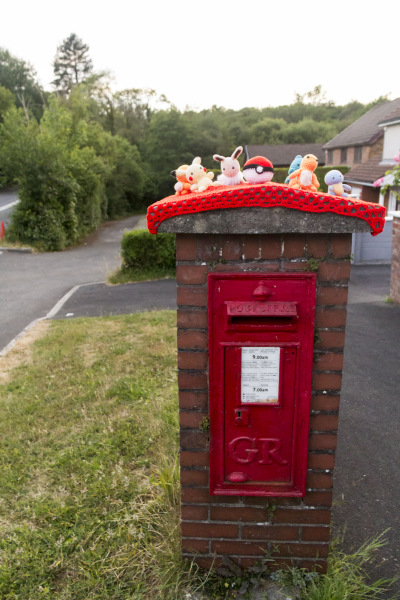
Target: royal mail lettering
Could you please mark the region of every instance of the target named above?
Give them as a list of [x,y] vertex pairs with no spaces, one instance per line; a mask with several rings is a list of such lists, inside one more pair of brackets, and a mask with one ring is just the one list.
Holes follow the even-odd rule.
[[248,315],[279,316],[294,316],[297,314],[296,303],[290,302],[285,303],[283,302],[260,302],[248,303],[230,302],[227,308],[228,312],[228,315],[232,316],[239,315],[243,316]]
[[229,449],[230,457],[236,462],[242,464],[249,464],[256,461],[262,465],[269,465],[275,462],[276,464],[281,465],[287,464],[288,461],[283,458],[280,453],[282,444],[281,440],[276,438],[263,438],[239,437],[232,440],[229,444]]

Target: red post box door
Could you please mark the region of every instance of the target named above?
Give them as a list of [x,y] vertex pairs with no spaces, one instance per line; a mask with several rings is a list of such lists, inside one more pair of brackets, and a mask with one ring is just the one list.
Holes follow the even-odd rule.
[[210,455],[210,493],[223,495],[301,496],[305,494],[312,375],[316,274],[220,274],[209,275],[209,353]]
[[225,347],[224,437],[225,441],[224,466],[224,480],[228,482],[246,482],[254,488],[267,485],[274,486],[291,485],[293,481],[293,457],[295,394],[297,347],[284,347]]

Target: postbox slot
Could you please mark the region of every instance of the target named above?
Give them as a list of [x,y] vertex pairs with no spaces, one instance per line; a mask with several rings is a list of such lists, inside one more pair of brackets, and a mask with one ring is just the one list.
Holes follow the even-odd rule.
[[228,328],[233,329],[242,330],[246,328],[267,330],[276,329],[291,329],[296,328],[298,319],[297,307],[296,302],[279,302],[281,301],[269,302],[258,301],[252,302],[242,302],[234,301],[226,303],[227,317]]

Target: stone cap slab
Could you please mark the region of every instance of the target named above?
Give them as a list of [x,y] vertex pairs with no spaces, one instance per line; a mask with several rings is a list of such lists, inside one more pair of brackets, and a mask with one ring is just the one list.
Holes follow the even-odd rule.
[[187,233],[237,233],[241,234],[274,233],[345,233],[370,231],[375,236],[384,229],[386,209],[380,205],[351,198],[290,188],[286,185],[270,182],[269,184],[228,186],[214,187],[201,193],[170,196],[149,206],[147,212],[147,223],[150,233],[164,232]]
[[337,233],[370,232],[371,229],[367,222],[355,217],[347,217],[332,213],[320,213],[302,212],[287,208],[279,207],[267,208],[252,207],[248,208],[221,209],[171,217],[161,222],[158,228],[158,232],[165,232],[199,234],[262,234],[285,233]]

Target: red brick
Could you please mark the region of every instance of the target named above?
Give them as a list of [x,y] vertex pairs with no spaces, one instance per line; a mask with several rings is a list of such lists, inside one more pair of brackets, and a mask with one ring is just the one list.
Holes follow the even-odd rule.
[[328,566],[327,560],[320,559],[315,561],[307,560],[303,560],[298,563],[298,567],[302,569],[305,569],[309,571],[315,571],[319,573],[319,574],[323,574],[327,572],[327,564]]
[[182,503],[207,504],[213,501],[213,497],[209,493],[208,488],[194,487],[189,487],[181,486],[181,499]]
[[178,368],[182,369],[203,370],[207,369],[208,361],[208,353],[203,351],[197,352],[184,352],[180,351],[178,354]]
[[203,236],[197,236],[198,244],[197,243],[198,260],[208,262],[217,260],[219,257],[219,238],[216,236],[201,235]]
[[224,555],[255,556],[265,556],[265,552],[266,548],[263,548],[263,545],[251,543],[252,542],[236,541],[213,541],[211,547],[211,551],[217,554]]
[[296,544],[275,544],[273,549],[272,554],[278,553],[282,556],[290,556],[302,558],[311,558],[313,557],[318,558],[322,557],[327,557],[329,552],[329,545],[321,543],[317,544],[311,544],[300,543]]
[[205,284],[207,281],[207,266],[203,265],[178,265],[176,269],[176,279],[178,284]]
[[207,331],[195,330],[183,330],[179,329],[177,335],[177,342],[178,348],[183,349],[207,349],[208,345],[208,338]]
[[321,258],[326,256],[328,252],[328,238],[325,234],[323,235],[315,234],[313,235],[309,235],[307,241],[307,254],[315,258]]
[[312,510],[290,509],[292,510],[278,508],[274,514],[274,523],[312,524],[314,523],[321,524],[330,523],[330,510]]
[[206,329],[208,326],[208,312],[205,310],[186,310],[182,309],[177,312],[177,328],[198,329]]
[[188,470],[181,470],[181,484],[183,485],[204,486],[208,486],[208,471]]
[[185,552],[204,554],[209,554],[209,542],[206,540],[200,540],[182,539],[182,544],[181,546],[183,554]]
[[242,526],[242,539],[270,540],[268,541],[276,540],[299,540],[299,526],[260,525],[260,526],[252,525],[254,526]]
[[198,432],[194,430],[180,430],[180,440],[182,448],[187,449],[208,449],[208,436],[202,432]]
[[345,331],[340,331],[318,330],[319,341],[314,345],[318,348],[321,349],[325,348],[330,349],[343,349],[345,344]]
[[201,521],[208,520],[208,507],[200,505],[199,506],[187,505],[182,505],[181,508],[181,519],[189,521]]
[[352,234],[333,234],[331,237],[331,253],[334,258],[346,258],[350,256],[352,247]]
[[337,434],[318,433],[314,433],[310,435],[309,444],[309,450],[335,450],[337,443]]
[[330,373],[313,373],[313,390],[341,390],[341,380],[342,378],[340,374]]
[[233,236],[235,235],[223,238],[222,243],[222,259],[229,260],[236,260],[241,259],[243,253],[243,249],[242,240],[240,236]]
[[319,305],[329,306],[332,305],[346,305],[348,297],[348,290],[347,286],[324,286],[318,285],[316,295],[316,304]]
[[205,417],[207,417],[207,413],[203,412],[184,412],[180,411],[179,417],[180,427],[185,428],[198,428],[200,424],[204,421]]
[[259,259],[261,253],[260,244],[260,240],[259,236],[253,235],[244,235],[243,238],[243,254],[245,260],[252,259]]
[[349,280],[350,276],[351,264],[347,261],[343,261],[341,262],[333,262],[335,263],[322,262],[319,264],[318,275],[318,279],[321,281],[340,281]]
[[286,272],[286,271],[303,272],[307,271],[307,263],[305,262],[291,262],[285,261],[282,266],[282,270]]
[[196,239],[194,236],[185,234],[176,234],[176,260],[196,260]]
[[280,235],[263,235],[260,240],[261,250],[261,255],[260,255],[262,259],[275,259],[281,257],[282,249],[282,243]]
[[189,451],[180,451],[180,461],[181,467],[185,467],[208,466],[209,462],[209,453],[206,451],[191,452]]
[[320,414],[318,415],[312,415],[310,422],[310,429],[314,431],[337,431],[338,427],[338,415],[324,415]]
[[207,409],[208,405],[208,395],[206,392],[194,391],[185,391],[183,390],[179,392],[179,405],[180,409],[185,409],[202,410]]
[[307,472],[307,488],[314,489],[330,489],[333,487],[332,476],[330,473],[327,473],[315,471]]
[[309,453],[308,458],[308,463],[307,465],[309,469],[333,469],[335,462],[335,454],[319,454]]
[[238,526],[231,524],[220,524],[196,523],[184,522],[182,525],[182,535],[186,537],[205,538],[226,538],[233,539],[238,537]]
[[212,507],[210,513],[210,520],[232,521],[253,522],[266,522],[268,519],[268,513],[266,508],[240,507]]
[[179,286],[177,288],[177,304],[185,306],[207,306],[208,295],[206,287],[201,287],[189,286],[185,287]]
[[309,490],[304,498],[304,504],[308,506],[325,506],[330,508],[332,504],[333,496],[332,491],[321,491],[309,492]]
[[194,372],[182,371],[178,371],[178,385],[180,389],[197,389],[202,390],[207,389],[208,384],[208,380],[207,373],[198,371]]
[[347,312],[345,308],[329,309],[325,309],[321,307],[318,307],[315,314],[315,323],[317,327],[328,328],[344,327],[346,324]]
[[303,257],[306,243],[306,239],[304,235],[300,234],[291,234],[283,236],[284,245],[283,248],[283,256],[286,258],[292,258]]
[[302,529],[302,541],[316,541],[314,542],[323,541],[329,541],[330,537],[330,527],[322,527],[304,526]]
[[321,371],[325,370],[334,371],[341,371],[343,368],[343,359],[344,357],[342,352],[336,352],[338,353],[330,352],[326,352],[322,353],[315,353],[314,358],[314,362],[315,368]]
[[274,262],[270,261],[270,262],[243,263],[239,266],[239,270],[247,273],[250,272],[263,274],[265,273],[276,272],[280,270],[280,265],[278,262]]
[[321,394],[323,395],[312,395],[311,400],[311,410],[322,411],[322,410],[327,411],[336,411],[339,409],[340,399],[340,395]]

